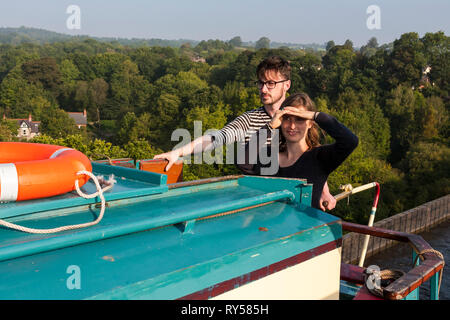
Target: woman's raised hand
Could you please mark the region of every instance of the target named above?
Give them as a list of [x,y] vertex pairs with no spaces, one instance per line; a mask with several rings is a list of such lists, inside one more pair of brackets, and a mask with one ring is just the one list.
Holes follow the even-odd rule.
[[278,128],[281,124],[282,120],[282,116],[287,112],[284,110],[277,110],[272,118],[272,119],[269,124],[270,127],[274,129]]
[[304,110],[294,107],[288,106],[282,110],[286,112],[283,114],[287,114],[302,118],[308,120],[314,120],[314,116],[316,112],[312,111]]

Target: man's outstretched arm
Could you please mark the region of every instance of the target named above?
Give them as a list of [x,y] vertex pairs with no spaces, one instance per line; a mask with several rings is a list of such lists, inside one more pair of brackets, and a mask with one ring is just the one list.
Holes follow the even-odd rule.
[[168,171],[175,162],[181,157],[202,152],[207,151],[220,145],[228,144],[237,141],[243,140],[245,135],[246,130],[248,130],[248,115],[244,114],[244,115],[239,116],[213,135],[209,135],[207,134],[195,140],[184,146],[162,154],[156,155],[153,159],[167,159],[169,162],[164,171]]

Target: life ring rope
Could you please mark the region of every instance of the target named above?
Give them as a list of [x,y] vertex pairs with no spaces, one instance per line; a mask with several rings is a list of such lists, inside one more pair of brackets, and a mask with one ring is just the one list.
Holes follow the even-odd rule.
[[[75,180],[75,185],[78,195],[84,198],[89,199],[94,197],[99,196],[101,203],[101,209],[97,219],[91,222],[73,225],[69,225],[55,228],[47,229],[40,229],[30,228],[11,223],[4,220],[0,219],[0,225],[9,228],[28,233],[39,234],[44,234],[55,233],[70,230],[88,227],[98,224],[102,220],[105,211],[106,203],[103,193],[113,187],[115,181],[112,176],[109,181],[105,181],[102,177],[97,177],[89,171],[82,170],[82,171],[77,172],[77,175],[87,175],[94,181],[97,191],[92,194],[87,194],[83,193],[79,187],[78,180],[79,179]],[[102,189],[99,179],[107,186]]]

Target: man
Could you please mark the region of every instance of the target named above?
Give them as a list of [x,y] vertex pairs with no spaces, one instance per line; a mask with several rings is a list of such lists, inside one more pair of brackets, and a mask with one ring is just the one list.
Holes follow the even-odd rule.
[[[271,121],[285,99],[287,91],[290,89],[291,83],[290,77],[291,69],[289,62],[278,56],[273,56],[265,59],[258,65],[256,72],[258,79],[257,83],[259,90],[259,95],[263,106],[245,113],[239,116],[213,135],[205,135],[180,148],[155,156],[154,159],[167,159],[169,162],[165,170],[169,170],[173,164],[180,158],[193,153],[197,153],[212,149],[224,144],[229,144],[238,141],[247,143],[252,135],[263,126]],[[329,194],[328,185],[325,184],[320,202],[322,210],[334,208],[336,203],[335,197]],[[327,206],[322,205],[326,200]],[[270,139],[266,142],[270,144]]]

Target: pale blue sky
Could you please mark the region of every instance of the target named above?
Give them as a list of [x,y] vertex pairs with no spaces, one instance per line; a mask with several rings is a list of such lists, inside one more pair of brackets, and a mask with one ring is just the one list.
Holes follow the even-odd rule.
[[[271,1],[263,0],[123,0],[44,0],[32,1],[16,0],[10,1],[2,0],[0,6],[0,27],[16,27],[23,26],[40,28],[63,33],[110,37],[180,39],[206,40],[213,39],[228,40],[238,35],[245,41],[255,41],[264,36],[276,42],[309,43],[324,43],[331,39],[340,45],[347,39],[351,39],[356,46],[364,45],[370,37],[376,36],[380,44],[393,41],[406,32],[418,32],[421,37],[427,32],[443,31],[449,36],[450,24],[448,15],[450,11],[450,0],[275,0]],[[65,24],[69,16],[66,12],[67,7],[72,4],[81,7],[81,30],[69,30]],[[368,5],[379,5],[381,15],[381,30],[369,30],[365,24],[369,16],[366,12]]]

